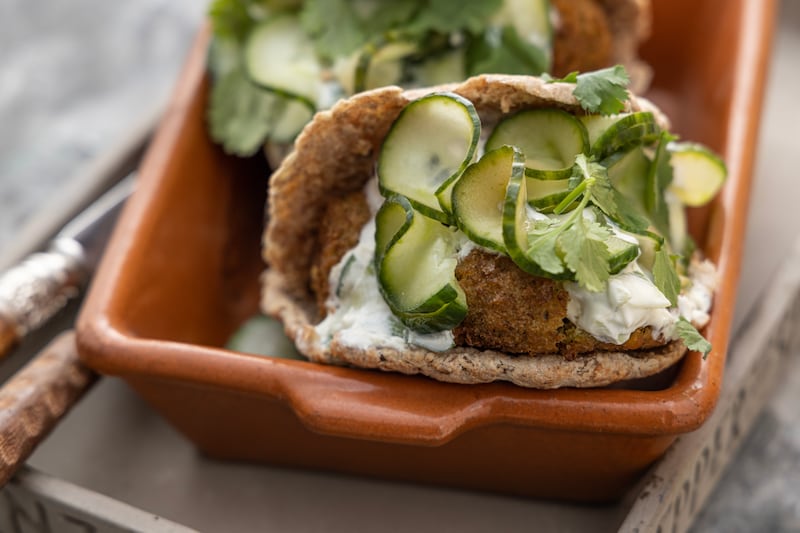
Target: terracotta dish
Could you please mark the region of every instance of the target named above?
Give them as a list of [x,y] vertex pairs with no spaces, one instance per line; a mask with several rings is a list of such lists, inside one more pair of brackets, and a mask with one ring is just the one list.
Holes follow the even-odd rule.
[[697,429],[711,414],[720,392],[735,301],[758,127],[776,2],[763,0],[655,1],[653,35],[641,51],[655,72],[649,96],[671,117],[674,131],[711,147],[725,157],[730,175],[721,195],[709,206],[691,213],[691,232],[708,257],[716,262],[723,278],[705,334],[715,347],[706,360],[691,352],[673,372],[656,381],[606,389],[531,390],[504,383],[468,386],[442,383],[423,377],[321,365],[310,362],[232,352],[221,348],[233,331],[258,309],[261,235],[268,169],[258,158],[237,161],[209,142],[204,121],[207,93],[204,62],[208,35],[201,33],[166,114],[142,166],[139,186],[125,211],[79,317],[76,337],[82,361],[102,373],[121,377],[204,453],[217,458],[244,460],[539,497],[605,502],[619,498],[679,435]]

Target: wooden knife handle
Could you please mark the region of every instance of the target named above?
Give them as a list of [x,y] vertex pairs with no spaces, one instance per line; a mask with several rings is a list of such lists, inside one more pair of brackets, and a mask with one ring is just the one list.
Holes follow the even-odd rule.
[[14,473],[27,459],[36,447],[49,433],[63,416],[96,381],[97,375],[78,360],[74,331],[69,331],[57,337],[23,368],[0,388],[0,487],[4,485]]
[[5,318],[4,316],[0,315],[0,359],[5,355],[10,353],[20,340],[17,327]]
[[77,295],[88,277],[83,264],[81,245],[70,239],[61,239],[54,242],[49,251],[32,254],[19,264],[0,275],[0,360],[11,351],[18,341],[25,337],[28,333],[39,328],[66,305],[69,300]]

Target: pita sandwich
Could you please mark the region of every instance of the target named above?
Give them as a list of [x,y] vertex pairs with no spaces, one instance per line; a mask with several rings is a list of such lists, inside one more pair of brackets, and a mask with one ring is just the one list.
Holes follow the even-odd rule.
[[[598,387],[657,374],[678,362],[687,351],[684,341],[648,326],[637,328],[626,341],[617,343],[596,338],[565,317],[575,297],[565,289],[569,282],[540,278],[519,270],[506,256],[477,248],[459,259],[460,282],[465,288],[468,310],[464,322],[450,331],[445,344],[405,331],[384,339],[334,316],[344,306],[340,292],[376,283],[372,256],[363,257],[360,277],[341,287],[349,257],[358,241],[374,242],[374,215],[381,198],[375,195],[376,165],[384,139],[405,107],[428,94],[446,92],[468,100],[474,106],[484,131],[491,131],[500,120],[530,109],[558,109],[579,117],[587,114],[573,92],[574,84],[548,82],[528,76],[481,75],[458,84],[415,90],[387,87],[358,94],[317,115],[297,139],[294,150],[271,176],[268,204],[269,217],[263,240],[263,256],[267,266],[263,276],[262,311],[280,320],[300,352],[313,362],[423,375],[442,381],[467,384],[505,381],[531,388]],[[693,282],[684,285],[707,289],[704,304],[691,318],[700,327],[706,319],[713,285],[713,264],[693,262],[705,276],[706,284]],[[669,128],[669,120],[649,101],[629,95],[622,113],[651,112],[660,130]],[[506,343],[482,332],[493,327],[493,322],[521,340]],[[543,314],[520,319],[527,307],[546,310]],[[522,287],[533,294],[529,300],[518,296]],[[482,280],[495,283],[489,289],[480,286]],[[529,329],[514,333],[515,323]],[[379,313],[366,313],[374,320]]]

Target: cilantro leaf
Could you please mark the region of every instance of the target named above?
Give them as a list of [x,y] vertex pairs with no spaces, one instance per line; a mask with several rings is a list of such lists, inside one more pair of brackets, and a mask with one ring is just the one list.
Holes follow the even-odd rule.
[[208,12],[211,24],[212,30],[215,36],[230,38],[242,41],[255,23],[255,19],[251,14],[251,8],[258,0],[213,0],[209,7]]
[[[613,221],[623,229],[636,233],[641,233],[647,229],[650,224],[648,220],[637,212],[631,201],[618,191],[612,184],[605,166],[587,158],[582,154],[578,154],[572,175],[569,179],[569,187],[574,191],[582,181],[591,178],[590,190],[591,194],[591,202]],[[561,203],[566,205],[567,199]]]
[[300,20],[304,29],[314,42],[315,50],[320,57],[332,62],[335,58],[348,56],[364,44],[368,39],[367,33],[362,26],[361,21],[354,9],[353,3],[346,0],[306,0],[304,8],[300,13]]
[[593,179],[591,190],[591,201],[595,205],[608,216],[612,218],[619,211],[617,201],[617,195],[614,194],[615,190],[611,184],[605,167],[591,160],[585,160],[583,164],[585,167],[584,173]]
[[402,2],[389,2],[374,0],[355,2],[347,0],[306,0],[300,12],[301,21],[305,30],[315,43],[315,48],[320,57],[330,62],[339,57],[345,57],[366,46],[380,42],[400,39],[423,42],[432,34],[446,35],[463,31],[477,36],[485,29],[491,16],[502,5],[502,0],[493,0],[465,3],[458,0],[406,0]]
[[580,285],[591,291],[598,292],[604,290],[610,275],[609,268],[610,254],[605,240],[610,236],[610,231],[596,222],[588,220],[581,215],[577,220],[566,229],[559,243],[564,253],[564,259],[567,265],[576,275],[576,279]]
[[611,115],[621,112],[624,108],[624,103],[629,97],[627,89],[630,79],[625,69],[621,64],[616,66],[580,74],[573,72],[562,78],[553,78],[549,75],[544,78],[548,83],[559,82],[572,83],[576,85],[573,94],[579,102],[582,108],[591,113],[597,113],[605,115]]
[[580,196],[581,200],[578,205],[558,229],[560,236],[558,243],[568,269],[573,272],[578,283],[592,291],[602,291],[610,275],[610,254],[606,241],[610,234],[608,228],[585,218],[583,212],[592,198],[592,192],[598,181],[603,179],[605,169],[589,159],[583,154],[577,154],[569,181],[570,193],[554,208],[554,213],[560,213],[575,202]]
[[376,35],[382,34],[392,29],[399,29],[416,15],[425,4],[425,0],[405,0],[399,1],[384,2],[379,1],[367,6],[369,8],[360,13],[362,20],[368,20],[373,34]]
[[224,76],[241,66],[242,62],[242,47],[235,39],[227,37],[215,37],[211,42],[208,48],[207,61],[208,69],[212,76],[215,80]]
[[572,71],[565,76],[561,78],[555,78],[548,73],[544,73],[540,76],[542,80],[548,83],[554,83],[559,82],[566,83],[570,83],[574,84],[577,83],[577,76],[579,75],[579,71]]
[[609,215],[622,229],[633,233],[642,234],[646,232],[650,226],[649,220],[640,213],[634,202],[613,187],[613,192],[618,210],[613,216]]
[[271,130],[272,118],[281,105],[280,97],[259,88],[250,81],[240,68],[231,71],[221,78],[212,86],[209,106],[207,110],[207,116],[211,136],[216,142],[221,144],[226,152],[242,156],[252,155],[260,148]]
[[526,255],[535,262],[546,272],[553,274],[561,274],[564,270],[564,266],[561,259],[558,254],[557,246],[560,233],[556,231],[547,231],[549,232],[532,233],[528,235],[529,245]]
[[429,32],[448,33],[460,31],[465,31],[475,34],[482,32],[491,17],[502,5],[502,0],[485,0],[478,2],[464,2],[460,0],[428,0],[416,15],[413,21],[404,30],[420,35]]
[[708,355],[712,348],[711,344],[707,341],[691,323],[683,317],[680,317],[676,325],[676,331],[680,339],[682,340],[689,350],[695,351],[703,353],[703,359]]
[[471,42],[467,51],[467,70],[469,76],[484,73],[497,73],[537,75],[549,69],[550,58],[545,50],[523,40],[513,26],[506,26],[501,28],[491,27]]
[[576,87],[573,93],[580,102],[583,108],[590,112],[609,115],[618,113],[624,109],[624,103],[628,98],[628,93],[626,89],[630,79],[624,67],[620,65],[578,75],[576,82]]
[[677,305],[678,296],[681,288],[681,284],[673,262],[665,247],[661,247],[655,254],[654,263],[652,271],[655,285],[667,298],[672,306]]
[[612,185],[605,168],[600,165],[596,165],[603,170],[594,172],[598,179],[592,189],[592,203],[598,207],[602,212],[623,229],[635,233],[641,233],[649,227],[650,223],[646,218],[636,212],[636,209],[630,200],[621,193]]

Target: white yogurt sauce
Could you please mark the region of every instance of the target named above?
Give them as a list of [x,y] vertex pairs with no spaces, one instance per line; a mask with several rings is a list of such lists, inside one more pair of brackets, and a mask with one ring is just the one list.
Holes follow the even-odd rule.
[[572,282],[564,283],[570,295],[567,311],[568,319],[601,341],[619,344],[625,343],[636,329],[647,326],[651,327],[654,338],[676,339],[675,325],[681,316],[701,328],[708,322],[713,293],[717,283],[716,271],[712,262],[707,261],[692,261],[689,269],[690,287],[678,296],[678,308],[670,308],[669,300],[654,285],[651,275],[634,262],[617,274],[610,277],[606,292],[591,292]]
[[669,311],[670,302],[656,287],[646,273],[634,261],[620,272],[610,277],[606,290],[602,292],[590,291],[570,281],[564,284],[571,298],[566,309],[569,320],[601,341],[621,344],[627,341],[633,331],[644,326],[652,326],[655,334],[660,334],[673,325],[676,319]]

